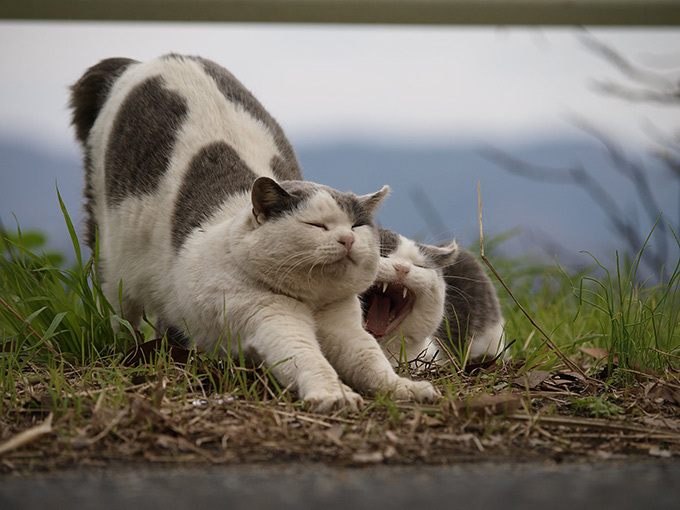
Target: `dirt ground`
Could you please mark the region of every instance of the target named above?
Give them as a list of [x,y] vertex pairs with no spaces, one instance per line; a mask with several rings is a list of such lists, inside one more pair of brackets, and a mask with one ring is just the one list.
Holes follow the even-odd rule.
[[109,401],[103,389],[76,403],[57,402],[33,387],[18,415],[5,416],[0,434],[0,475],[54,472],[65,469],[103,468],[113,465],[151,465],[188,466],[293,463],[314,463],[338,467],[381,465],[454,465],[485,462],[571,462],[613,460],[680,459],[680,384],[677,379],[647,376],[618,390],[569,370],[524,372],[519,378],[513,365],[481,367],[458,376],[458,386],[439,384],[444,398],[436,404],[396,403],[386,398],[366,399],[367,408],[360,413],[337,412],[331,416],[305,412],[299,405],[270,396],[263,389],[259,401],[238,396],[194,391],[174,396],[170,390],[176,382],[168,372],[140,380],[126,389],[125,400]]

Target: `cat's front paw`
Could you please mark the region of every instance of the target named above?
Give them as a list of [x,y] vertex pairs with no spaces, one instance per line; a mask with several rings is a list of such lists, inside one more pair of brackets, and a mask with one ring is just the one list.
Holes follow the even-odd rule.
[[415,400],[419,402],[434,402],[441,398],[440,393],[436,390],[432,384],[426,381],[412,381],[412,380],[400,377],[394,388],[394,396],[399,400]]
[[311,411],[324,414],[328,414],[339,409],[348,408],[352,411],[358,411],[363,408],[364,403],[362,397],[347,386],[343,384],[337,391],[321,390],[310,391],[303,398],[306,404],[306,408]]

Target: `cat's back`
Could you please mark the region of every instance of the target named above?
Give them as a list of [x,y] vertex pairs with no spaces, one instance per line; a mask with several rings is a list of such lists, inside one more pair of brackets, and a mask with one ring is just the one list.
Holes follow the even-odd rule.
[[481,263],[474,254],[467,250],[460,249],[455,262],[443,269],[443,277],[446,282],[446,291],[445,314],[447,320],[441,323],[437,334],[441,339],[448,340],[447,321],[452,341],[456,346],[459,342],[466,343],[471,337],[474,343],[470,354],[473,358],[482,355],[487,351],[494,354],[503,346],[502,331],[503,320],[499,301],[493,284]]
[[[129,61],[125,69],[113,82],[107,98],[93,125],[88,142],[89,147],[108,159],[111,173],[124,170],[115,167],[135,166],[137,171],[151,174],[167,169],[169,162],[164,160],[174,154],[178,157],[190,157],[210,144],[219,142],[230,147],[248,167],[258,175],[270,175],[280,180],[301,179],[300,171],[293,151],[280,126],[258,101],[230,72],[213,62],[205,59],[171,54],[145,63]],[[153,179],[147,179],[143,184],[152,184]],[[76,84],[74,98],[78,94]]]
[[[87,209],[90,217],[89,241],[92,246],[93,231],[107,215],[105,209],[114,210],[125,202],[143,208],[172,216],[197,215],[204,219],[228,197],[249,190],[257,176],[265,176],[280,180],[301,179],[301,172],[293,150],[279,125],[258,101],[230,72],[211,61],[200,58],[171,54],[143,63],[127,59],[108,59],[90,68],[72,88],[73,121],[78,138],[84,146],[85,156]],[[180,230],[195,227],[196,221],[188,221]],[[174,237],[180,240],[186,232],[181,231]],[[174,204],[174,211],[168,210],[168,203]],[[160,200],[166,207],[159,211]]]

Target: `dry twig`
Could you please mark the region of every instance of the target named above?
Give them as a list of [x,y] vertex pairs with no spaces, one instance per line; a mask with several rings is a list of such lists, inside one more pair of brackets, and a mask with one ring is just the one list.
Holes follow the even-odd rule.
[[480,250],[482,259],[492,272],[515,303],[530,322],[543,336],[542,339],[569,368],[583,376],[585,378],[590,379],[585,373],[564,354],[543,330],[533,319],[517,299],[509,288],[486,257],[484,252],[483,235],[482,210],[481,187],[481,182],[478,182],[478,203],[479,217],[480,239]]
[[34,441],[46,434],[52,432],[52,423],[53,415],[51,412],[45,421],[39,425],[35,426],[16,435],[4,443],[0,445],[0,456],[17,449]]

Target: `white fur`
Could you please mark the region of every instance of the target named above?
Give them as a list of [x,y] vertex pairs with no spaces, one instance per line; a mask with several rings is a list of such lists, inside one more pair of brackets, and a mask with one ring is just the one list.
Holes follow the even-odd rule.
[[[379,341],[384,352],[395,368],[402,362],[410,362],[414,361],[439,363],[448,360],[441,346],[434,336],[444,316],[444,308],[446,293],[446,284],[440,271],[434,268],[424,267],[428,263],[416,244],[410,239],[400,236],[400,243],[396,250],[386,257],[381,257],[376,282],[398,283],[406,286],[409,292],[415,293],[416,297],[413,309],[396,330]],[[469,359],[492,358],[502,351],[504,346],[504,334],[502,318],[498,323],[492,324],[485,330],[472,335],[469,339],[470,345]],[[404,276],[394,268],[400,265],[409,267],[408,273]],[[458,250],[454,240],[448,249]]]
[[[250,195],[245,192],[226,201],[212,220],[193,232],[177,254],[171,246],[171,221],[175,198],[191,158],[204,146],[219,139],[228,142],[256,175],[273,177],[268,166],[277,149],[270,131],[240,106],[227,101],[195,61],[174,58],[131,65],[116,82],[87,140],[93,159],[93,182],[105,295],[118,311],[135,326],[143,310],[182,322],[198,349],[230,355],[240,350],[266,364],[283,384],[290,386],[317,411],[328,411],[338,406],[360,407],[362,398],[340,382],[340,378],[361,392],[394,391],[398,397],[433,400],[437,393],[430,384],[397,377],[375,340],[362,329],[358,295],[374,281],[378,268],[378,246],[373,226],[355,227],[328,192],[318,191],[299,213],[263,223],[253,216]],[[108,141],[117,112],[130,90],[142,81],[161,74],[166,85],[187,100],[189,114],[179,136],[168,168],[155,194],[125,198],[121,204],[109,208],[105,202],[104,166]],[[122,311],[119,306],[118,291],[121,280],[123,287]],[[385,188],[375,196],[378,204],[389,190]],[[353,238],[349,251],[339,239]],[[325,224],[325,230],[307,223]]]
[[[425,267],[426,261],[415,243],[406,237],[400,236],[400,244],[394,252],[385,257],[381,257],[376,282],[399,283],[407,287],[408,291],[416,294],[413,310],[393,333],[380,340],[380,345],[393,366],[398,366],[401,361],[411,361],[417,359],[425,361],[432,361],[439,348],[432,336],[436,331],[443,317],[446,288],[445,283],[439,271]],[[408,273],[402,277],[394,265],[404,265],[409,268]]]
[[504,324],[502,320],[500,322],[490,325],[487,329],[480,333],[475,334],[471,340],[469,359],[479,359],[483,358],[488,360],[494,357],[502,351],[505,343]]

